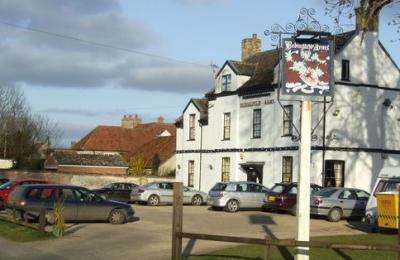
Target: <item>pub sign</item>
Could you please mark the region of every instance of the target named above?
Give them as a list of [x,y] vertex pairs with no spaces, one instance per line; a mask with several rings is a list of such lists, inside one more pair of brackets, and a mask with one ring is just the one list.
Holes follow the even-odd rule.
[[283,39],[283,45],[282,94],[292,95],[315,96],[333,96],[333,91],[334,80],[333,71],[333,49],[331,41],[327,39],[303,39],[290,38],[286,39]]

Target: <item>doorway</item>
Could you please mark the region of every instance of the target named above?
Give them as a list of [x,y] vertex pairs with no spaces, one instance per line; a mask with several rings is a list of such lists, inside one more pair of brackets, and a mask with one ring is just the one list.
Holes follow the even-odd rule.
[[327,160],[325,161],[324,182],[324,187],[344,187],[345,165],[345,161],[341,160]]
[[247,181],[255,182],[258,183],[263,184],[263,167],[264,163],[246,163],[241,165],[247,175]]

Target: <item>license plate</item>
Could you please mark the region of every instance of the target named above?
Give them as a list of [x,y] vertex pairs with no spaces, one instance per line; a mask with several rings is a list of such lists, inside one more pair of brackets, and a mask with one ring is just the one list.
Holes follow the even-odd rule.
[[275,201],[275,198],[277,197],[273,196],[268,196],[267,200],[270,201]]

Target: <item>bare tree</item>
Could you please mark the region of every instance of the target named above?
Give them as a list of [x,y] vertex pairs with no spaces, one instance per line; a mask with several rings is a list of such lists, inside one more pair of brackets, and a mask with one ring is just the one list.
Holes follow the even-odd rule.
[[[361,29],[364,33],[363,34],[363,38],[368,27],[373,21],[375,17],[379,16],[380,11],[385,7],[392,7],[400,3],[400,0],[324,0],[326,5],[326,13],[331,15],[335,20],[336,23],[340,23],[339,19],[343,17],[352,18],[354,15],[354,8],[357,8],[360,13],[361,21],[360,20]],[[397,13],[393,19],[388,25],[397,26],[397,31],[400,32],[400,13]],[[399,5],[395,6],[398,7]]]
[[40,143],[46,143],[50,144],[50,141],[60,137],[60,132],[58,129],[56,124],[53,124],[47,117],[32,114],[21,89],[19,87],[8,85],[0,85],[0,150],[2,157],[15,159],[17,163],[17,167],[22,165],[26,160],[31,158],[36,154],[35,144]]

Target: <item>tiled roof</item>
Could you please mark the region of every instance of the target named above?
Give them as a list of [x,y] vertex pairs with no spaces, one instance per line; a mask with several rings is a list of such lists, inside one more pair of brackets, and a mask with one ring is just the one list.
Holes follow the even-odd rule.
[[143,145],[137,150],[133,156],[142,156],[146,162],[146,167],[152,167],[152,162],[156,155],[158,155],[161,164],[163,163],[175,155],[176,149],[176,134],[171,136],[163,137],[158,137]]
[[207,124],[208,122],[208,99],[204,98],[200,99],[192,99],[192,101],[197,108],[199,109],[200,115],[200,119],[203,124]]
[[241,62],[237,61],[229,60],[228,62],[235,71],[237,75],[241,75],[252,76],[254,72],[255,68],[255,65],[250,63]]
[[343,48],[356,33],[356,31],[354,30],[352,31],[350,31],[335,35],[334,37],[335,43],[335,53],[337,53],[343,49]]
[[255,67],[254,72],[250,79],[244,84],[240,88],[240,90],[251,88],[267,87],[271,87],[273,81],[274,69],[277,64],[278,64],[279,60],[279,49],[274,49],[268,51],[260,52],[250,57],[243,62],[247,63],[254,64]]
[[[128,167],[127,163],[122,156],[118,155],[111,155],[89,154],[79,154],[73,151],[57,151],[53,153],[52,157],[57,161],[59,165],[71,165],[94,166],[105,166],[124,167]],[[54,163],[54,162],[50,155],[49,162]]]
[[126,153],[130,155],[135,153],[141,146],[147,143],[155,138],[164,131],[167,130],[172,135],[176,135],[176,128],[173,124],[163,123],[150,123],[146,124],[140,124],[132,128],[126,128],[115,126],[98,126],[78,142],[71,147],[72,150],[106,151],[112,151]]

